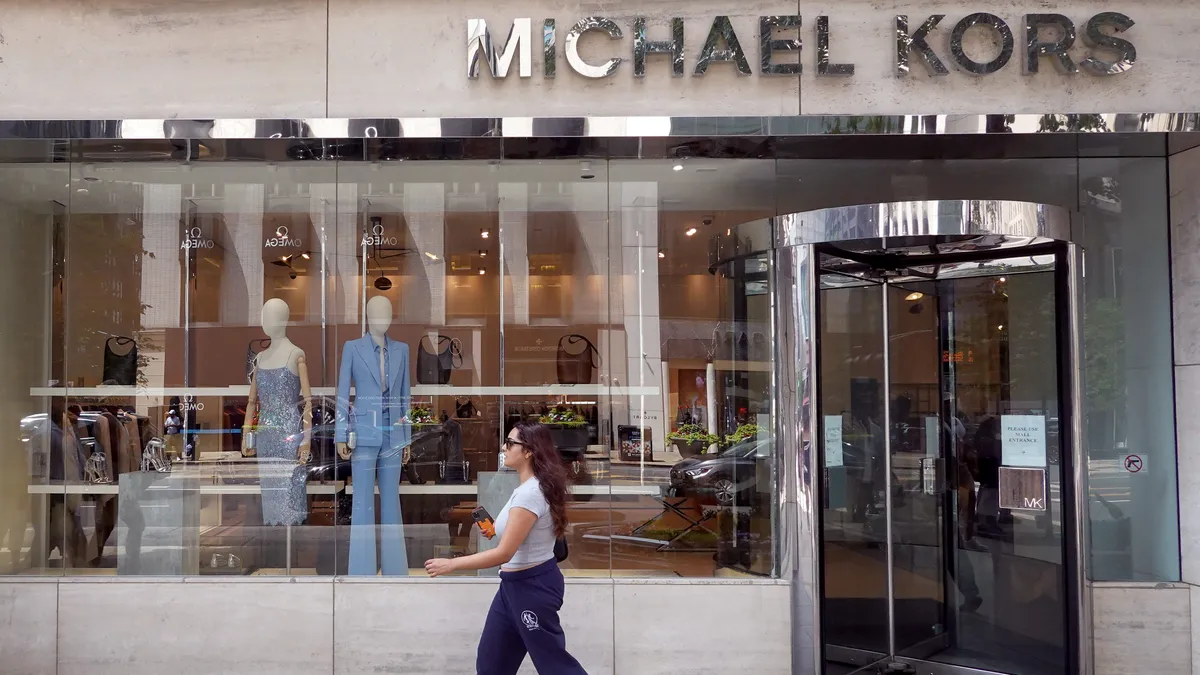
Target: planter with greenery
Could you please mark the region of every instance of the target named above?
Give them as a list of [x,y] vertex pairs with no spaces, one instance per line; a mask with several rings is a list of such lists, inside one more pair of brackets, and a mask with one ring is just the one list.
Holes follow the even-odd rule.
[[704,453],[709,446],[718,441],[718,437],[707,432],[705,428],[697,424],[684,424],[667,435],[667,439],[674,443],[682,457],[686,459]]
[[588,444],[589,432],[587,420],[575,410],[567,406],[552,406],[546,413],[540,416],[539,421],[548,426],[554,443],[560,452],[575,453],[582,453]]
[[726,436],[726,441],[728,445],[732,445],[764,435],[768,434],[768,430],[760,425],[754,424],[741,424],[733,433]]

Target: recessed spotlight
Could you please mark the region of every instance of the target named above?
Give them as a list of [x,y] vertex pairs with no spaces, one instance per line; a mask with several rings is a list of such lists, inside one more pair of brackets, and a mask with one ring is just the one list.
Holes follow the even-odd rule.
[[682,171],[684,167],[683,167],[682,163],[677,161],[673,166],[672,169],[677,172]]
[[686,236],[693,236],[698,231],[696,227],[691,227],[685,232]]
[[1004,329],[1004,324],[1003,326],[1002,324],[997,326],[997,330],[999,331],[1003,331]]
[[480,275],[484,275],[485,273],[485,269],[481,268],[478,269],[478,274]]
[[305,252],[301,254],[301,257],[306,260],[310,260],[311,256],[309,252]]
[[1003,276],[999,278],[999,282],[1001,283],[1005,283],[1006,281],[1006,277],[1003,277]]
[[489,239],[490,234],[489,230],[486,228],[484,228],[480,230],[480,234],[481,238],[485,239]]
[[665,253],[666,252],[661,250],[659,251],[658,252],[658,256],[661,260],[662,259],[666,257]]
[[908,301],[916,301],[922,299],[925,295],[921,292],[913,292],[909,294],[904,298]]
[[482,257],[486,257],[487,255],[487,251],[483,249],[479,250],[479,256]]
[[427,251],[425,254],[429,259],[434,260],[438,260],[438,256],[432,253]]

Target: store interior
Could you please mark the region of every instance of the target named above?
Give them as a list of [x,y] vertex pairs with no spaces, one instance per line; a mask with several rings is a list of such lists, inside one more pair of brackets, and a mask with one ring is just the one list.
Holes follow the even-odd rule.
[[[42,279],[26,330],[36,335],[20,407],[22,456],[28,503],[4,520],[16,523],[0,546],[14,573],[197,575],[423,574],[424,559],[461,555],[490,545],[471,524],[477,504],[496,512],[513,487],[511,474],[498,471],[500,440],[517,420],[537,419],[549,424],[568,470],[573,495],[566,574],[580,576],[772,576],[774,569],[774,449],[769,439],[771,363],[769,256],[731,254],[730,241],[760,239],[770,208],[754,208],[774,177],[760,161],[689,163],[684,174],[672,160],[582,163],[578,160],[309,162],[179,161],[122,157],[120,161],[71,161],[68,166],[8,165],[1,200],[18,212],[27,247],[22,265]],[[368,303],[380,297],[392,307],[386,337],[407,350],[406,396],[396,390],[384,413],[403,420],[412,435],[394,486],[380,459],[375,505],[355,494],[355,461],[338,454],[337,412],[367,409],[338,379],[352,344],[365,339]],[[255,419],[246,419],[251,386],[266,390],[287,379],[284,396],[304,412],[298,438],[275,439],[268,421],[273,403],[260,398]],[[261,367],[286,342],[303,356],[302,388],[279,370],[296,366]],[[357,530],[376,529],[374,562],[350,553]],[[705,194],[705,187],[741,185],[752,188],[733,201]],[[247,449],[247,430],[257,430],[258,447]]]

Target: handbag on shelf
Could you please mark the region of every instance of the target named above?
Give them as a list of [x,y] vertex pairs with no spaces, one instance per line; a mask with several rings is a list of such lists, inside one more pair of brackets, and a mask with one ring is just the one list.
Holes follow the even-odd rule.
[[271,343],[271,338],[254,339],[248,343],[246,351],[246,378],[248,384],[252,379],[256,363],[257,355],[269,347]]
[[[136,384],[138,361],[138,352],[137,345],[133,338],[122,336],[113,336],[106,340],[104,348],[102,382],[105,385],[131,386]],[[114,343],[119,347],[131,346],[128,352],[124,354],[117,354],[112,347]]]
[[469,461],[442,461],[438,463],[439,479],[437,483],[451,485],[464,485],[469,483]]
[[[587,337],[577,334],[569,334],[560,338],[556,358],[557,377],[560,384],[567,385],[593,384],[598,361],[598,350]],[[582,351],[575,353],[568,352],[568,346],[577,348],[582,342]]]
[[426,338],[422,337],[418,344],[416,381],[420,384],[429,385],[443,385],[448,383],[453,370],[462,367],[463,361],[461,344],[457,339],[453,339],[446,336],[439,336],[435,346],[437,353],[432,353],[425,349]]
[[456,417],[462,419],[473,418],[479,416],[479,412],[472,400],[468,397],[464,402],[456,398],[455,401]]

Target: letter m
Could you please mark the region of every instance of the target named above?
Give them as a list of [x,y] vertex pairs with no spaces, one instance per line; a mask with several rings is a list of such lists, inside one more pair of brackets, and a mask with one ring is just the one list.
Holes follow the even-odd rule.
[[505,78],[510,66],[519,49],[519,75],[522,79],[531,77],[532,67],[531,41],[532,37],[532,21],[528,18],[516,18],[513,22],[502,53],[498,54],[494,47],[486,21],[482,19],[467,19],[467,77],[475,80],[479,73],[481,61],[485,61],[493,78]]

